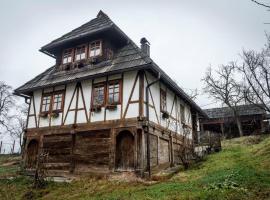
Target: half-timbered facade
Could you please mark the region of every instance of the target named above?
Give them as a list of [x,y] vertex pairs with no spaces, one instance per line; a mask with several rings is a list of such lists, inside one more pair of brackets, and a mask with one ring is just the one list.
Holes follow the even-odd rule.
[[29,105],[29,111],[25,136],[24,154],[25,166],[30,169],[35,166],[37,155],[42,152],[48,153],[47,168],[55,172],[59,171],[70,173],[93,172],[105,173],[115,171],[135,171],[143,173],[151,169],[179,163],[178,149],[186,138],[185,144],[192,145],[194,135],[199,127],[198,116],[204,116],[203,112],[154,62],[150,57],[150,47],[148,41],[143,37],[140,48],[112,22],[107,15],[100,11],[96,18],[42,47],[40,51],[56,59],[56,64],[22,86],[15,90],[15,94],[25,97]]

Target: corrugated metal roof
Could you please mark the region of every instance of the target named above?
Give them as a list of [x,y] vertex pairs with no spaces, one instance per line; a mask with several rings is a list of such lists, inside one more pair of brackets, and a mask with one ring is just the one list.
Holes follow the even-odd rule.
[[[206,109],[204,110],[208,117],[212,119],[216,119],[229,118],[234,116],[233,113],[233,111],[228,107],[220,107],[222,108],[218,108]],[[266,111],[257,105],[241,105],[236,107],[239,115],[241,116],[258,115],[266,115]]]

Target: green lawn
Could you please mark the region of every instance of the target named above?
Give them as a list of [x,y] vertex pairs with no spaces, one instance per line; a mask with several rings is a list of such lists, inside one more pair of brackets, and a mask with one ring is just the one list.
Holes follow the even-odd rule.
[[[110,181],[102,179],[84,178],[81,180],[70,183],[49,183],[44,189],[32,189],[32,180],[23,176],[19,176],[12,180],[0,179],[0,199],[45,199],[49,200],[60,199],[116,199],[175,199],[248,199],[270,199],[270,136],[264,136],[262,137],[247,137],[223,141],[223,152],[209,155],[206,160],[193,166],[188,171],[182,171],[175,175],[169,180],[158,182],[153,184],[143,183],[127,183],[114,181]],[[8,170],[0,168],[0,177],[3,177]],[[0,157],[0,167],[2,162]]]

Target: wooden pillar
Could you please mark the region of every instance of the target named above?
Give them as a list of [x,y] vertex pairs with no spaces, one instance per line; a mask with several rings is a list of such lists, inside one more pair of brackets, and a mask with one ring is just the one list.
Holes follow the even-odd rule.
[[260,120],[261,132],[262,133],[266,132],[265,131],[264,123],[263,120],[264,120],[263,115]]
[[223,139],[225,137],[224,128],[224,124],[222,123],[220,123],[220,126]]
[[169,137],[170,139],[170,158],[171,156],[170,162],[170,166],[173,167],[174,165],[174,156],[173,145],[173,141],[172,134],[171,132]]
[[110,132],[111,145],[110,149],[109,162],[109,169],[110,171],[114,171],[115,169],[115,159],[116,143],[116,130],[112,128]]
[[141,159],[141,167],[143,170],[144,172],[146,169],[146,162],[147,164],[146,159],[146,146],[145,133],[143,129],[142,129],[141,148],[141,154],[142,152],[141,156],[142,154]]
[[70,167],[70,173],[74,173],[75,167],[75,163],[74,152],[76,141],[76,135],[74,130],[72,130],[71,133],[71,152]]

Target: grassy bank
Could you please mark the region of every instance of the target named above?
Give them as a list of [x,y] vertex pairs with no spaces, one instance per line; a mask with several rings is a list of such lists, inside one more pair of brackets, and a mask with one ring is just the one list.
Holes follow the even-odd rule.
[[[47,200],[57,199],[127,199],[197,199],[270,199],[270,136],[264,136],[262,137],[246,137],[237,139],[229,140],[223,142],[223,151],[219,153],[213,154],[207,157],[206,160],[193,166],[189,170],[178,173],[169,180],[151,184],[147,183],[130,182],[128,183],[116,181],[110,181],[102,179],[84,178],[81,180],[70,183],[49,183],[45,188],[36,190],[32,188],[32,180],[28,178],[21,176],[11,180],[3,179],[0,180],[0,199],[49,199]],[[4,177],[7,169],[3,169],[0,157],[0,177]]]

